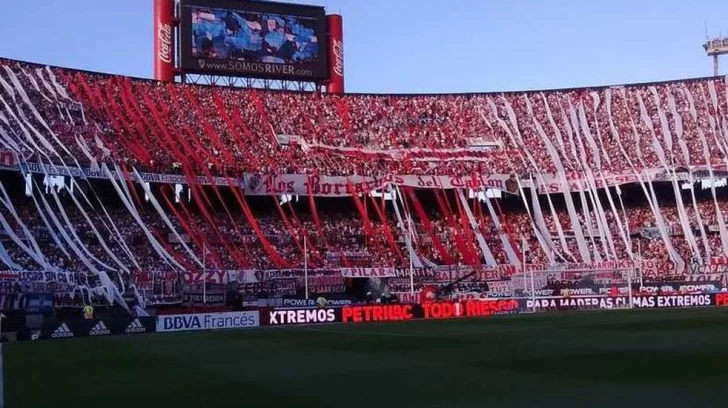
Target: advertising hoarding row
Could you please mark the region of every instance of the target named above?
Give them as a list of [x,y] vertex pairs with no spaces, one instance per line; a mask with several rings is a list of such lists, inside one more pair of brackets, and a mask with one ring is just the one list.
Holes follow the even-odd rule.
[[352,323],[405,321],[423,319],[443,319],[477,317],[487,317],[495,315],[526,313],[542,311],[587,310],[605,310],[629,308],[642,309],[687,308],[695,307],[728,306],[728,292],[714,294],[697,294],[637,296],[633,297],[631,303],[629,297],[623,296],[614,297],[598,296],[537,298],[533,299],[484,299],[459,302],[439,302],[416,304],[399,304],[383,305],[375,304],[349,305],[339,308],[279,309],[261,310],[261,325],[299,325],[333,323]]
[[[197,331],[252,328],[260,326],[286,326],[341,323],[394,322],[399,321],[486,317],[496,315],[525,313],[538,311],[589,310],[616,309],[630,306],[630,300],[625,296],[611,297],[557,297],[537,299],[497,299],[475,300],[451,303],[447,302],[437,302],[418,304],[392,304],[388,305],[374,304],[350,305],[339,307],[284,309],[268,309],[235,312],[167,315],[151,317],[56,321],[45,324],[40,330],[31,334],[31,339],[61,339],[81,337],[96,337],[116,335],[132,335],[159,332]],[[657,295],[632,297],[631,304],[632,308],[688,308],[695,307],[728,306],[728,292],[707,294]]]

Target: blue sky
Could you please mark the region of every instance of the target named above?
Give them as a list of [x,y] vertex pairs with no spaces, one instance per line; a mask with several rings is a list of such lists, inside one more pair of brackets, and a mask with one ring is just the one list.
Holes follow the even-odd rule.
[[[330,12],[342,12],[344,20],[347,90],[351,92],[402,93],[468,92],[557,88],[663,80],[712,75],[712,63],[701,47],[705,37],[705,21],[711,35],[728,34],[728,1],[624,0],[553,0],[545,1],[529,0],[311,0],[311,4],[326,5]],[[0,56],[97,71],[144,77],[152,75],[152,0],[44,0],[28,3],[17,0],[3,0],[0,30]],[[723,74],[728,74],[728,58],[724,58]]]

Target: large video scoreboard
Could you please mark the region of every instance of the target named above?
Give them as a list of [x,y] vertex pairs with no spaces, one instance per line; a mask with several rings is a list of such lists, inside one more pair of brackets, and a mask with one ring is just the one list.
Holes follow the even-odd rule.
[[179,24],[180,29],[179,52],[180,67],[186,72],[235,76],[311,81],[322,80],[329,77],[326,15],[323,7],[283,3],[217,0],[181,0],[179,4]]

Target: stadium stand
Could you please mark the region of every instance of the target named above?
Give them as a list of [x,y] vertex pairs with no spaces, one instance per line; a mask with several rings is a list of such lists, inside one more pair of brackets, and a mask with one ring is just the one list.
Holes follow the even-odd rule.
[[[685,264],[720,264],[728,248],[724,215],[728,208],[725,190],[712,181],[725,178],[728,159],[728,97],[725,77],[650,84],[568,90],[466,95],[332,95],[171,84],[0,60],[0,142],[2,149],[2,245],[0,259],[9,271],[67,271],[94,281],[67,283],[70,287],[88,286],[97,298],[111,301],[129,290],[114,294],[113,286],[143,288],[153,274],[176,284],[180,275],[209,271],[363,268],[466,266],[492,270],[504,266],[643,262],[640,273],[650,280],[686,274]],[[367,193],[311,198],[312,180],[338,176],[347,180],[342,188],[356,190],[354,178],[369,177],[387,181],[370,189],[393,195],[392,200],[371,196]],[[254,183],[293,179],[305,174],[307,192],[286,184],[265,194],[250,194]],[[393,181],[404,175],[447,179],[459,189],[429,188]],[[22,293],[19,283],[5,282],[0,292]],[[58,303],[81,304],[81,298],[56,294]],[[484,193],[490,186],[504,191],[502,198],[488,198]],[[345,290],[342,278],[322,286]],[[178,291],[156,288],[158,298]],[[481,182],[486,177],[498,181],[495,185]]]

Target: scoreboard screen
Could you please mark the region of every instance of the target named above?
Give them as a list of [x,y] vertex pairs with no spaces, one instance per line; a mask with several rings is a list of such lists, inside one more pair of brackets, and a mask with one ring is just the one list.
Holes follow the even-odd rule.
[[180,4],[180,54],[182,68],[189,72],[212,74],[293,80],[319,80],[327,78],[327,23],[324,7],[265,2],[237,2],[225,0],[183,0]]

